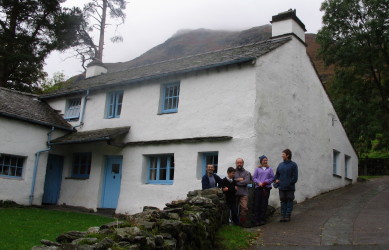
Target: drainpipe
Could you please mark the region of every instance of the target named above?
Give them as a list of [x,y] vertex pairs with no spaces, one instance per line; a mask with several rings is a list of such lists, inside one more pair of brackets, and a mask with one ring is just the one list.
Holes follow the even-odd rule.
[[47,146],[48,144],[48,148],[41,150],[35,153],[35,159],[33,175],[32,181],[31,190],[29,198],[29,205],[31,206],[33,202],[34,197],[34,193],[36,178],[39,159],[41,153],[46,152],[51,150],[51,145],[50,143],[51,139],[51,135],[54,131],[55,129],[53,126],[51,130],[47,135],[48,137]]
[[73,129],[77,128],[75,127],[79,127],[83,126],[84,122],[84,117],[87,100],[88,95],[89,97],[89,88],[86,92],[86,94],[83,98],[84,100],[82,110],[80,115],[81,117],[80,116],[80,121],[79,125],[73,126]]

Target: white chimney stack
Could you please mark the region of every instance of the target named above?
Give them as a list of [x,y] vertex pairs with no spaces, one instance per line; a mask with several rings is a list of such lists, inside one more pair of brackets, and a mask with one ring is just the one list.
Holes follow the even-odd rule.
[[281,36],[294,34],[304,42],[305,42],[305,33],[306,31],[305,26],[301,21],[296,15],[296,10],[289,9],[288,11],[277,14],[279,15],[272,16],[272,37],[279,37]]
[[107,73],[107,69],[103,63],[99,60],[98,59],[94,59],[92,62],[87,65],[86,74],[86,78],[91,78],[89,77],[97,76],[102,74]]

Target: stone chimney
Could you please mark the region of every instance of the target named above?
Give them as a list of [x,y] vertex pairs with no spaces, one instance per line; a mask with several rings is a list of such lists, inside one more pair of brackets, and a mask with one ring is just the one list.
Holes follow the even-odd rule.
[[107,69],[103,63],[98,59],[94,59],[92,62],[87,65],[86,74],[86,78],[91,78],[89,77],[97,76],[102,74],[107,73]]
[[289,9],[288,11],[279,13],[278,15],[272,16],[272,38],[277,37],[285,35],[289,35],[293,34],[295,35],[304,42],[305,42],[305,33],[306,31],[305,26],[301,21],[296,15],[296,10]]

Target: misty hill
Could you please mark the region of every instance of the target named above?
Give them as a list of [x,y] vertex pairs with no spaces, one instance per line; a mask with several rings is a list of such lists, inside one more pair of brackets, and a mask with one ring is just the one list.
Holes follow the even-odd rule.
[[[210,51],[219,50],[231,47],[235,47],[249,44],[266,40],[271,37],[271,25],[264,25],[241,31],[222,31],[205,29],[189,30],[180,30],[170,38],[163,43],[151,49],[140,56],[130,61],[121,63],[106,63],[109,72],[123,71],[129,68],[182,57],[209,52]],[[318,59],[317,54],[317,50],[320,46],[315,42],[316,34],[306,34],[307,51],[318,71],[319,75],[324,82],[329,77],[333,76],[333,70],[325,67],[322,60]]]

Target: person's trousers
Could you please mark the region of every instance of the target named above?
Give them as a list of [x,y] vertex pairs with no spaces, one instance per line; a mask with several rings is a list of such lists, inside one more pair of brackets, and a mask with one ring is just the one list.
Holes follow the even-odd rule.
[[295,191],[293,190],[279,190],[279,196],[281,203],[281,213],[282,217],[290,216],[293,210],[293,201],[295,197],[294,194]]
[[248,196],[238,196],[236,197],[237,201],[237,205],[239,210],[239,215],[244,218],[246,218],[248,213]]
[[270,188],[257,187],[254,191],[254,219],[256,223],[264,223],[265,221],[267,208],[268,206],[268,201],[270,194]]
[[230,218],[233,223],[233,224],[237,225],[241,224],[239,222],[238,212],[238,209],[236,203],[232,202],[226,204],[229,210]]

